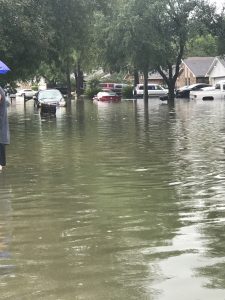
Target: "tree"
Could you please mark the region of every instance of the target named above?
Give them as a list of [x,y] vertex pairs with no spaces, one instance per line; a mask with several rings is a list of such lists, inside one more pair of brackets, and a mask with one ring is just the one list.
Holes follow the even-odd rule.
[[[169,103],[174,106],[174,90],[176,81],[179,74],[180,65],[185,53],[189,41],[195,37],[199,33],[196,27],[201,32],[203,27],[195,25],[200,23],[201,19],[209,16],[208,11],[204,8],[208,7],[206,1],[188,0],[127,0],[122,2],[110,22],[104,15],[100,26],[104,27],[101,40],[101,55],[105,63],[118,69],[119,67],[132,65],[136,69],[144,73],[145,95],[146,103],[148,99],[147,90],[148,70],[157,70],[161,75],[168,86],[169,92]],[[204,16],[202,11],[207,12]]]
[[0,54],[1,60],[5,61],[11,68],[12,72],[10,72],[4,77],[8,82],[16,80],[25,80],[31,77],[38,67],[43,57],[45,49],[48,47],[48,42],[46,24],[42,17],[42,11],[45,11],[45,1],[25,0],[14,1],[10,0],[6,1],[0,0]]
[[202,35],[199,35],[190,40],[188,44],[187,45],[186,55],[189,56],[217,56],[218,54],[217,40],[212,34],[206,33]]
[[169,104],[173,106],[174,104],[174,92],[175,84],[179,74],[179,70],[182,58],[183,58],[188,42],[197,32],[195,25],[199,20],[199,11],[201,8],[202,3],[195,0],[169,0],[171,1],[158,0],[154,9],[154,14],[151,18],[152,22],[152,27],[155,39],[154,48],[154,67],[161,75],[168,86],[169,92]]

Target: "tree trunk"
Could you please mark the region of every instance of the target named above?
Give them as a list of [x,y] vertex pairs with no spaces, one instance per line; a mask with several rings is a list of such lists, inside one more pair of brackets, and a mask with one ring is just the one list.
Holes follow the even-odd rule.
[[168,96],[168,103],[169,107],[174,108],[175,104],[175,93],[174,95],[175,84],[173,80],[169,80],[168,85],[168,91],[169,89]]
[[67,86],[67,90],[68,98],[71,99],[71,83],[70,72],[69,65],[69,61],[67,58],[67,63],[66,74]]
[[139,85],[139,74],[137,69],[135,67],[134,71],[133,75],[134,73],[134,88],[138,83]]
[[83,94],[84,89],[84,85],[83,70],[82,72],[81,67],[79,61],[77,64],[77,68],[74,73],[75,74],[76,86],[76,93],[78,97]]
[[145,104],[148,103],[148,69],[145,69],[144,72],[144,100]]

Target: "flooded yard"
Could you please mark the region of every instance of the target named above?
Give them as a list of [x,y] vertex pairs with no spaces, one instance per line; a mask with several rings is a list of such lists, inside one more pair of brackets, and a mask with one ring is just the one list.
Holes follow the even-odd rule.
[[0,299],[33,300],[39,299],[50,300],[138,300],[142,299],[155,300],[225,300],[225,294],[225,149],[225,101],[200,102],[177,99],[174,112],[168,112],[168,107],[158,99],[149,99],[148,110],[144,106],[142,99],[135,101],[123,101],[119,103],[97,105],[88,100],[74,101],[66,108],[58,108],[55,117],[42,117],[31,101],[26,104],[14,102],[8,109],[12,143],[7,148],[8,167],[0,174]]

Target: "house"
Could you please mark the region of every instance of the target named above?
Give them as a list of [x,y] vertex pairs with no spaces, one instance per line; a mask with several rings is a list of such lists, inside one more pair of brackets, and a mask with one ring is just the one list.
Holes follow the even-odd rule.
[[[176,83],[176,88],[197,83],[207,83],[213,84],[218,81],[225,78],[225,59],[217,57],[189,57],[182,60],[180,67],[180,71]],[[156,72],[149,72],[148,77],[148,83],[154,83],[164,85],[164,81],[160,74]],[[143,83],[144,81],[143,73],[140,73],[139,76],[140,83]],[[128,75],[131,82],[133,79],[132,73]]]
[[225,59],[221,57],[215,57],[211,65],[208,70],[207,75],[209,78],[209,83],[213,85],[219,81],[221,80],[225,80]]
[[176,83],[176,87],[178,88],[182,86],[189,85],[197,83],[209,83],[209,76],[208,72],[215,58],[216,57],[190,57],[183,60],[180,67],[180,72]]
[[[155,84],[164,85],[165,83],[161,75],[157,72],[149,72],[148,75],[148,83],[153,84]],[[140,83],[144,83],[144,76],[142,72],[139,77]]]

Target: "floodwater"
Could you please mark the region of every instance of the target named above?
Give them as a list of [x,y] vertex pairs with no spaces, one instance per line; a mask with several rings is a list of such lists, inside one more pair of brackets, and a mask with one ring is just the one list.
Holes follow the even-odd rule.
[[72,101],[70,107],[57,109],[56,117],[41,117],[39,111],[29,102],[25,106],[15,102],[8,108],[11,133],[11,144],[7,148],[8,167],[0,174],[0,300],[17,300],[117,300],[225,300],[225,101],[199,102],[177,99],[175,110],[168,112],[168,106],[157,99],[150,99],[148,108],[144,107],[143,100],[97,105],[88,100]]

